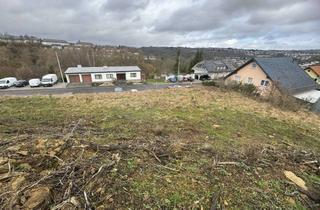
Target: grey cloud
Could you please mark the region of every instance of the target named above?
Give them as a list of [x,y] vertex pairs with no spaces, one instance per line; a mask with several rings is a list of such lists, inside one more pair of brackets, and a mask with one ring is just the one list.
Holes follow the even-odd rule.
[[28,34],[43,37],[65,39],[70,41],[79,40],[85,40],[103,44],[104,43],[117,45],[122,44],[133,46],[155,46],[159,45],[173,46],[177,45],[203,47],[213,46],[226,47],[252,47],[270,48],[274,47],[293,48],[320,48],[320,26],[320,0],[314,0],[203,0],[93,0],[89,1],[83,0],[58,0],[54,1],[44,0],[0,0],[0,32],[6,32],[16,34]]
[[[206,0],[204,1],[199,1],[194,5],[177,10],[166,19],[161,19],[155,27],[155,31],[169,31],[184,32],[214,30],[225,26],[229,23],[235,22],[240,17],[246,18],[250,21],[244,21],[245,25],[254,24],[259,24],[263,22],[268,22],[274,24],[283,21],[282,18],[283,15],[281,10],[296,4],[303,3],[309,7],[306,8],[314,8],[315,0],[270,0],[266,1],[252,0],[240,0],[226,1],[220,0],[216,1]],[[317,19],[320,13],[316,12],[312,15],[307,15],[311,11],[303,10],[298,13],[302,16],[297,16],[294,14],[288,14],[286,18],[292,18],[292,22],[300,21],[301,22],[306,21],[310,18]],[[273,15],[276,14],[276,17]]]
[[148,0],[111,0],[107,0],[103,7],[104,10],[107,11],[124,13],[127,12],[135,11],[139,9],[144,9],[146,8],[150,1]]
[[289,4],[287,7],[283,7],[279,9],[270,11],[266,10],[259,10],[251,15],[249,22],[251,24],[267,24],[272,23],[281,25],[282,24],[296,24],[308,22],[313,21],[319,21],[320,19],[320,0],[318,3],[314,1],[309,1],[309,3],[302,2],[294,4]]

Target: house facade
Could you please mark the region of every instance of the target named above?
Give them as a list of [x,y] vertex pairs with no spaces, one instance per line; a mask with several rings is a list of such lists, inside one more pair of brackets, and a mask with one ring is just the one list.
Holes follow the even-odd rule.
[[76,66],[78,67],[71,67],[66,70],[65,73],[67,80],[68,83],[98,83],[111,82],[116,80],[134,82],[141,82],[141,70],[139,67],[135,66],[114,66],[106,67],[108,66],[100,67],[83,67],[80,65]]
[[225,78],[225,83],[229,84],[233,82],[236,82],[244,84],[252,84],[256,86],[260,91],[262,95],[266,94],[271,91],[275,89],[285,92],[289,94],[293,95],[304,92],[312,91],[316,89],[317,85],[314,80],[309,77],[291,58],[284,58],[254,58],[250,60],[246,63],[231,73]]
[[50,39],[43,39],[42,41],[41,39],[41,44],[47,46],[59,46],[61,47],[68,46],[71,44],[69,43],[68,42],[64,40]]
[[306,73],[319,84],[320,84],[320,64],[316,64],[318,65],[314,65],[310,66],[307,68],[305,70]]
[[208,77],[208,76],[212,79],[218,79],[223,78],[231,72],[232,72],[233,69],[228,65],[222,61],[212,60],[205,60],[196,64],[192,69],[194,73],[194,78],[199,80],[203,78],[204,77]]
[[80,41],[76,42],[74,46],[77,47],[93,47],[96,46],[92,43],[88,42],[83,42],[79,40]]
[[273,82],[272,81],[256,62],[251,62],[246,65],[243,65],[236,73],[232,73],[228,76],[227,77],[226,82],[227,84],[235,81],[236,82],[244,84],[252,84],[257,87],[260,91],[261,93],[265,93],[268,91],[270,91],[272,86],[273,86]]

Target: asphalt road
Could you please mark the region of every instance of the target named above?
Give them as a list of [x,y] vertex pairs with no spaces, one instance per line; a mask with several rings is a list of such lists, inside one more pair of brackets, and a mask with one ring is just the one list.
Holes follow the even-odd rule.
[[151,90],[168,88],[173,87],[178,88],[177,86],[181,87],[185,87],[199,84],[195,83],[192,84],[188,82],[187,83],[171,84],[141,84],[127,85],[107,87],[71,87],[67,88],[63,87],[58,87],[36,88],[13,88],[2,90],[0,90],[0,96],[21,96],[44,95],[55,95],[70,94],[93,93],[100,93],[115,92],[115,88],[120,87],[122,88],[122,91],[130,91],[134,89],[138,91]]

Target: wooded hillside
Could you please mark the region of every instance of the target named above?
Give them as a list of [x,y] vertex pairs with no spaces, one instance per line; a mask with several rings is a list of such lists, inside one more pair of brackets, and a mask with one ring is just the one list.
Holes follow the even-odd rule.
[[100,47],[90,48],[86,47],[80,48],[74,48],[70,47],[62,49],[47,48],[38,44],[8,43],[0,43],[0,78],[10,76],[14,76],[20,79],[29,79],[41,76],[48,73],[55,73],[60,76],[59,68],[55,54],[56,51],[59,57],[62,69],[64,72],[68,67],[80,65],[87,66],[91,66],[138,65],[147,77],[151,77],[152,75],[170,71],[173,65],[174,59],[171,60],[167,58],[153,61],[145,60],[143,54],[137,49],[122,47]]

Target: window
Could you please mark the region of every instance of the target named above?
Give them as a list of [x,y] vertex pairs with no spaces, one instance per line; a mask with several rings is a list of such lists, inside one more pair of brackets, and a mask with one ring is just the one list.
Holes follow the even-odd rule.
[[240,81],[241,77],[239,75],[235,75],[235,77],[234,77],[236,81]]
[[252,84],[253,82],[253,78],[249,77],[248,76],[247,83],[248,84]]
[[130,73],[130,77],[133,78],[137,77],[137,73]]
[[261,80],[261,86],[269,86],[270,82],[266,80]]
[[113,78],[113,74],[106,74],[106,78],[108,79],[112,79]]
[[257,65],[254,61],[252,64],[253,69],[254,67],[255,69]]
[[95,74],[95,79],[100,80],[102,79],[102,74]]

